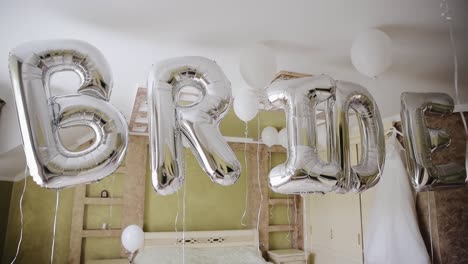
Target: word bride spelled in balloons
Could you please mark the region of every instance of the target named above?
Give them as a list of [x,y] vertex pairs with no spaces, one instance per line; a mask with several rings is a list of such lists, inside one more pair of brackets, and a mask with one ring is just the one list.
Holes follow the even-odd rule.
[[[125,155],[128,143],[128,127],[123,115],[109,103],[112,86],[110,69],[103,55],[94,47],[84,42],[75,40],[52,40],[29,42],[19,46],[10,53],[9,68],[26,159],[30,174],[41,187],[57,189],[99,181],[114,172],[120,165]],[[280,132],[288,149],[286,162],[272,169],[269,176],[270,186],[275,192],[292,193],[360,192],[372,187],[378,182],[384,168],[385,147],[383,126],[378,107],[367,89],[357,84],[344,81],[338,81],[326,76],[316,76],[274,82],[266,88],[267,103],[286,112],[287,128]],[[232,95],[230,82],[216,62],[203,57],[182,57],[163,61],[152,68],[148,80],[148,104],[150,159],[153,188],[160,194],[165,195],[175,193],[184,183],[183,139],[185,139],[200,165],[213,182],[222,185],[234,185],[241,173],[240,163],[219,130],[219,124],[231,105]],[[449,187],[463,186],[468,179],[465,167],[452,162],[436,165],[431,161],[431,153],[436,150],[443,150],[450,143],[450,136],[443,131],[427,127],[424,117],[426,113],[441,115],[453,112],[454,101],[446,94],[403,93],[401,98],[402,106],[401,114],[408,162],[408,170],[415,189],[421,191]],[[59,135],[60,128],[90,127],[96,136],[93,143],[78,151],[71,151],[64,146]],[[76,93],[59,96],[52,95],[49,86],[50,79],[56,72],[73,71],[81,77],[81,84]],[[348,111],[355,110],[361,129],[361,155],[359,163],[352,167],[350,161],[349,122]],[[319,103],[325,103],[328,158],[322,161],[317,152],[316,108]],[[180,105],[177,101],[180,91],[188,86],[198,89],[202,96],[190,105]],[[269,131],[265,136],[268,145],[273,144],[273,139],[266,136],[277,132]]]

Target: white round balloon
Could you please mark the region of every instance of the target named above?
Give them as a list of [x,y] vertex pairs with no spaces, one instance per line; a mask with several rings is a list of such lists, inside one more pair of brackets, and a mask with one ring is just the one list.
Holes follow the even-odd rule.
[[258,89],[262,90],[271,82],[275,75],[277,70],[276,56],[271,49],[263,45],[258,44],[245,49],[241,54],[240,59],[240,71],[242,76],[245,81],[250,87],[254,89]]
[[273,146],[273,145],[277,144],[278,140],[278,132],[275,127],[270,126],[268,126],[264,128],[261,134],[261,138],[263,143],[269,147]]
[[259,101],[256,95],[250,92],[243,92],[234,98],[234,103],[233,105],[234,111],[238,118],[245,122],[247,122],[251,120],[257,115],[259,106]]
[[288,129],[284,128],[280,130],[278,134],[278,143],[285,148],[289,147],[288,146],[287,134],[287,130]]
[[135,225],[131,225],[126,227],[122,233],[121,238],[121,240],[122,244],[127,251],[133,253],[137,250],[142,248],[144,244],[144,233],[142,229],[139,226]]
[[376,77],[388,69],[392,63],[391,48],[391,40],[389,36],[380,30],[374,29],[370,29],[358,35],[353,42],[351,49],[351,59],[354,66],[360,73],[372,78]]

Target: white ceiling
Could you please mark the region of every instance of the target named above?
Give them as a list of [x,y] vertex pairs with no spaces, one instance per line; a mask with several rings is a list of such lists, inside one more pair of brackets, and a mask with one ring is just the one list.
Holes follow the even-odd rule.
[[[389,116],[399,113],[399,94],[404,91],[443,91],[453,95],[453,68],[447,24],[441,19],[440,0],[324,0],[320,1],[304,0],[289,1],[281,0],[234,0],[230,1],[212,0],[187,1],[107,0],[84,0],[76,1],[54,0],[3,0],[0,4],[0,97],[5,98],[8,104],[0,121],[0,151],[11,149],[20,143],[18,128],[13,124],[16,117],[12,106],[7,64],[7,53],[18,44],[35,39],[72,38],[85,40],[99,48],[110,62],[114,75],[114,87],[111,101],[129,118],[137,86],[145,84],[148,71],[152,64],[166,58],[189,55],[205,56],[216,60],[222,67],[232,82],[234,93],[246,85],[240,76],[239,67],[239,55],[243,48],[251,44],[261,42],[273,48],[278,56],[279,70],[285,70],[316,74],[321,73],[329,74],[335,78],[357,82],[367,87],[376,99],[383,116]],[[386,32],[393,41],[393,66],[375,81],[358,74],[349,60],[349,52],[353,38],[361,31],[374,26]],[[462,74],[468,70],[468,0],[448,0],[452,7],[459,58],[462,96],[464,103],[468,103],[468,74]],[[74,87],[62,87],[57,91],[64,93],[73,91]]]

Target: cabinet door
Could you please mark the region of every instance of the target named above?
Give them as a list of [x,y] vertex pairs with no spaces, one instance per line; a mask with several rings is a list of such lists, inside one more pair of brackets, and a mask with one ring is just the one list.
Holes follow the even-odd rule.
[[[331,235],[332,219],[333,215],[331,211],[332,204],[330,198],[326,195],[314,194],[310,194],[307,198],[307,217],[306,222],[308,223],[305,231],[308,233],[308,237],[305,239],[308,243],[310,248],[314,251],[324,249],[331,249]],[[322,159],[326,159],[326,152],[319,152],[319,155]]]
[[[346,256],[353,259],[362,259],[362,244],[361,221],[361,213],[360,198],[359,194],[330,194],[330,197],[333,201],[334,208],[333,213],[333,227],[332,225],[333,232],[332,247],[339,255]],[[351,164],[354,165],[358,164],[359,152],[358,141],[354,141],[350,146],[350,152]]]
[[339,256],[345,256],[349,258],[356,259],[362,258],[361,235],[361,224],[359,200],[359,194],[330,194],[333,206],[333,211],[332,232],[333,230],[332,247],[333,251]]
[[307,239],[309,241],[311,248],[316,250],[323,249],[330,249],[332,245],[331,242],[331,238],[332,220],[333,216],[331,208],[332,204],[330,199],[326,195],[322,195],[312,194],[309,200],[310,212],[309,217],[310,215],[309,227],[310,231],[309,236]]

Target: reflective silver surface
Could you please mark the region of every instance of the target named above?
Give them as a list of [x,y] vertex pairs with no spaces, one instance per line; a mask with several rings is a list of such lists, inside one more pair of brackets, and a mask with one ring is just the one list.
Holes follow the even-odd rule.
[[453,112],[454,108],[454,101],[449,95],[442,93],[403,93],[401,96],[401,117],[407,161],[407,169],[414,187],[416,191],[427,191],[444,188],[460,187],[465,185],[468,180],[466,168],[454,162],[436,165],[432,160],[432,152],[444,150],[450,143],[450,137],[444,130],[436,128],[428,128],[425,118],[426,115],[434,115],[441,116]]
[[[192,151],[202,168],[209,176],[213,182],[222,185],[229,185],[235,183],[239,177],[241,172],[240,163],[224,138],[219,131],[219,123],[227,112],[232,99],[230,83],[220,68],[214,61],[201,57],[181,57],[164,61],[153,67],[148,80],[148,114],[150,134],[150,159],[153,187],[160,194],[166,195],[176,192],[182,185],[184,181],[184,154],[182,144],[182,136],[186,139]],[[188,86],[193,87],[201,91],[202,96],[198,101],[186,106],[177,103],[178,95],[181,89]]]
[[[123,160],[128,145],[128,132],[127,123],[123,115],[108,102],[112,87],[111,73],[107,62],[98,49],[84,42],[76,40],[48,40],[30,42],[19,46],[10,52],[9,63],[10,75],[12,83],[26,159],[30,174],[41,187],[58,189],[97,181],[109,175],[117,169]],[[96,136],[93,143],[78,151],[70,151],[62,144],[59,134],[60,129],[77,127],[84,126],[91,128]],[[49,87],[49,83],[54,74],[63,71],[74,71],[81,79],[81,84],[77,93],[60,96],[52,96]]]
[[[379,110],[373,98],[366,88],[354,83],[342,81],[337,81],[333,105],[333,109],[330,113],[332,122],[332,130],[334,134],[334,150],[332,150],[332,159],[338,163],[344,175],[345,182],[337,192],[343,191],[360,192],[372,187],[379,181],[384,166],[385,156],[385,141],[383,125]],[[358,164],[351,167],[350,153],[349,128],[349,110],[354,110],[357,118],[361,137],[361,151]]]
[[6,103],[5,102],[1,97],[0,100],[0,115],[1,113],[3,108]]
[[[274,107],[284,109],[287,119],[288,157],[286,162],[272,169],[269,176],[270,180],[270,186],[275,192],[291,194],[296,193],[324,193],[333,191],[342,192],[359,192],[371,187],[378,182],[384,162],[385,145],[382,124],[378,109],[372,98],[365,88],[355,84],[341,81],[335,82],[332,78],[322,75],[321,76],[307,77],[289,80],[276,81],[267,88],[268,102]],[[359,164],[351,167],[350,160],[349,137],[348,132],[350,108],[356,111],[360,121],[363,153]],[[319,157],[317,149],[316,121],[315,117],[317,105],[322,102],[326,102],[326,119],[328,147],[328,160],[323,160]]]

